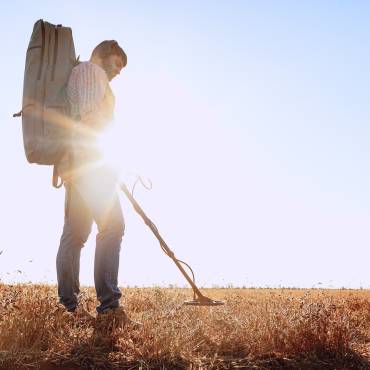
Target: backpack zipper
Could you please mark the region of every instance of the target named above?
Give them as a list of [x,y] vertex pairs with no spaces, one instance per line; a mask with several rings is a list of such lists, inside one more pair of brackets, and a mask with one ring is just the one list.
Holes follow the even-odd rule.
[[38,73],[37,78],[37,80],[39,80],[41,79],[41,75],[42,71],[44,57],[45,43],[45,28],[44,23],[45,22],[41,21],[41,31],[42,35],[41,52],[40,61]]
[[57,26],[55,26],[54,38],[55,38],[54,50],[53,61],[52,71],[51,76],[51,80],[54,81],[55,74],[55,70],[57,58],[58,48],[58,29],[59,25]]

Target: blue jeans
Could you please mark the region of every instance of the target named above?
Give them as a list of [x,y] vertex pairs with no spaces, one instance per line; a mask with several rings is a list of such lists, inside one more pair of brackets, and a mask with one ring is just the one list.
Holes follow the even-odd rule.
[[91,231],[93,221],[97,223],[98,231],[96,239],[96,244],[94,266],[94,279],[96,292],[100,305],[96,307],[97,312],[103,312],[111,308],[119,307],[119,300],[122,295],[118,287],[119,257],[125,226],[118,194],[116,174],[107,167],[100,164],[81,171],[73,180],[66,184],[65,217],[64,226],[56,261],[58,288],[58,295],[61,303],[69,310],[74,310],[78,304],[80,259],[80,253]]

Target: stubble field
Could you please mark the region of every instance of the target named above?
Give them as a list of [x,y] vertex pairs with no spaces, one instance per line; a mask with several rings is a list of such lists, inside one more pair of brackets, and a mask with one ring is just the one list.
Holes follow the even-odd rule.
[[[183,301],[192,298],[191,289],[169,288],[121,288],[123,293],[122,303],[130,317],[144,324],[142,331],[116,325],[110,331],[98,330],[90,323],[78,323],[70,314],[66,314],[57,302],[57,286],[20,284],[14,285],[0,284],[0,369],[57,369],[228,369],[232,368],[251,369],[370,369],[370,290],[240,289],[202,289],[204,294],[215,299],[226,300],[226,305],[217,307],[200,307],[182,306]],[[82,287],[81,292],[81,305],[95,316],[96,302],[94,288]]]

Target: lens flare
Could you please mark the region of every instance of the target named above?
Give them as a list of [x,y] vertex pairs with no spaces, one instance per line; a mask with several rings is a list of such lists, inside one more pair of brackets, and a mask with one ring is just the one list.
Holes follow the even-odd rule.
[[121,174],[123,170],[123,161],[124,155],[122,141],[120,132],[113,126],[106,129],[100,133],[98,139],[97,138],[98,147],[102,155],[102,160],[104,164],[106,164],[112,168],[119,174]]

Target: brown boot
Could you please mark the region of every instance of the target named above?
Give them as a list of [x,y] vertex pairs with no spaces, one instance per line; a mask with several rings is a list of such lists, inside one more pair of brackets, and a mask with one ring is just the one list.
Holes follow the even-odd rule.
[[98,313],[96,320],[96,328],[104,330],[105,329],[111,329],[115,327],[128,327],[133,329],[138,330],[142,329],[143,325],[142,323],[132,320],[128,317],[125,311],[122,307],[110,309],[102,313]]
[[66,311],[66,315],[68,315],[71,320],[72,320],[78,324],[83,325],[83,324],[92,325],[96,318],[83,307],[81,306],[77,306],[75,310],[71,311]]

